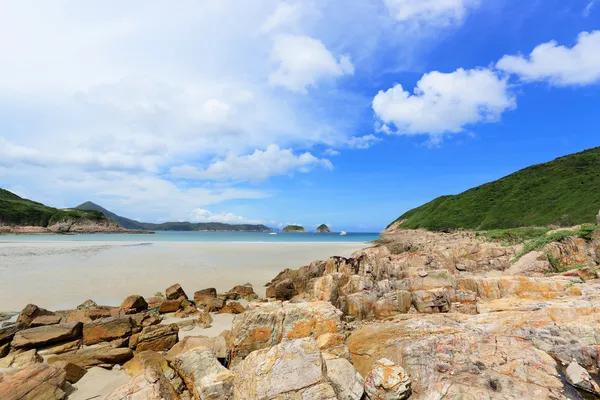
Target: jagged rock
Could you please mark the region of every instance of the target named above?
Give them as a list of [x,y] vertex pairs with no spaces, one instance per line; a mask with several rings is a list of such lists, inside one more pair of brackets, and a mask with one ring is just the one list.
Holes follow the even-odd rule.
[[13,338],[15,334],[19,331],[26,329],[29,325],[22,323],[15,323],[2,328],[0,328],[0,344],[5,343],[12,341]]
[[524,255],[507,270],[505,272],[506,275],[524,275],[528,276],[532,274],[543,273],[551,270],[552,266],[545,252],[533,251]]
[[235,385],[235,400],[263,400],[283,398],[296,399],[334,400],[338,397],[329,382],[321,353],[314,339],[298,339],[284,342],[269,349],[264,349],[252,352],[245,360],[233,369]]
[[58,367],[62,369],[66,372],[66,381],[70,383],[75,383],[79,381],[87,372],[87,370],[73,363],[66,361],[58,361],[53,364],[53,366]]
[[186,299],[188,298],[185,292],[182,288],[180,284],[176,283],[165,290],[166,298],[168,300],[174,300],[178,299],[182,297]]
[[[519,315],[475,315],[445,314],[413,315],[404,320],[366,325],[351,334],[347,341],[356,369],[365,377],[379,359],[386,358],[400,365],[410,377],[413,394],[411,399],[445,398],[474,398],[497,397],[499,387],[503,398],[561,398],[562,384],[559,378],[555,360],[545,352],[535,348],[531,341],[519,337],[520,330],[532,318],[532,325],[539,325],[538,316],[528,311]],[[556,311],[551,314],[557,316]]]
[[351,361],[351,357],[347,346],[345,342],[345,336],[340,333],[327,333],[317,337],[316,341],[319,348],[323,353],[325,358],[344,358]]
[[443,288],[438,289],[424,290],[420,290],[412,292],[412,303],[417,311],[421,313],[437,313],[448,312],[450,309],[450,297],[448,292],[449,291]]
[[275,298],[277,300],[285,301],[291,299],[298,294],[293,281],[291,279],[287,279],[280,282],[278,282],[273,286],[268,288],[266,293],[267,297]]
[[209,312],[216,312],[222,309],[225,305],[225,301],[221,298],[216,297],[214,298],[208,299],[203,303],[198,305],[204,308],[204,311]]
[[407,399],[411,394],[411,384],[410,379],[402,367],[390,360],[385,358],[377,361],[365,379],[365,391],[368,399],[373,400],[398,400]]
[[226,359],[228,356],[228,349],[225,337],[220,336],[214,337],[200,337],[188,336],[173,346],[167,353],[165,357],[167,361],[172,362],[178,355],[199,347],[209,348],[218,359]]
[[178,311],[181,307],[182,299],[174,299],[172,300],[166,300],[161,303],[158,310],[160,314],[170,313]]
[[61,322],[61,317],[58,315],[42,315],[37,317],[31,322],[30,327],[37,327],[42,326],[53,325],[57,324]]
[[154,369],[147,369],[142,371],[125,384],[117,388],[105,397],[105,400],[178,400],[179,398],[173,387],[169,381],[161,372]]
[[217,292],[215,288],[209,288],[201,290],[195,292],[194,295],[194,299],[197,306],[199,306],[203,304],[208,304],[209,301],[213,299],[217,298]]
[[247,283],[243,285],[238,285],[231,289],[229,293],[234,293],[238,295],[248,301],[251,301],[257,298],[258,298],[258,296],[254,291],[253,286],[249,283]]
[[137,339],[136,352],[140,352],[146,350],[160,351],[169,350],[178,340],[178,333],[179,329],[177,325],[173,324],[168,325],[157,325],[144,328]]
[[79,310],[83,310],[99,306],[93,300],[89,299],[77,306],[78,311]]
[[218,311],[218,314],[222,314],[226,313],[233,314],[239,314],[244,313],[245,309],[240,303],[236,302],[229,302],[222,308]]
[[81,337],[82,327],[82,323],[67,323],[63,324],[44,326],[23,330],[16,332],[11,343],[14,348],[24,348],[39,347],[63,341],[69,341]]
[[5,378],[0,378],[0,398],[3,400],[60,400],[65,398],[66,394],[64,390],[66,378],[66,373],[63,369],[45,364],[37,364],[37,365],[27,368]]
[[123,311],[117,307],[95,306],[91,306],[93,307],[81,309],[59,311],[56,313],[62,317],[63,322],[77,322],[88,323],[98,319],[113,317],[119,316]]
[[31,324],[32,321],[37,317],[45,315],[54,315],[54,313],[45,309],[39,307],[33,304],[28,304],[19,314],[17,321],[19,323],[23,323],[27,325]]
[[132,377],[147,369],[154,369],[161,372],[167,371],[170,368],[165,358],[158,352],[146,350],[138,353],[123,365],[123,369]]
[[588,372],[575,361],[572,361],[566,369],[565,373],[567,380],[571,385],[589,392],[595,394],[596,396],[600,396],[600,387],[592,378]]
[[10,343],[7,343],[0,345],[0,358],[2,358],[6,356],[9,353],[10,349]]
[[127,361],[133,357],[133,353],[131,349],[127,348],[113,348],[107,345],[97,345],[92,347],[79,349],[80,350],[65,353],[53,356],[48,359],[48,363],[52,364],[59,361],[64,361],[71,362],[81,367],[86,368],[98,365],[110,365],[121,364]]
[[269,303],[251,303],[248,309],[234,318],[231,336],[231,363],[234,365],[253,351],[274,346],[283,340],[310,337],[314,338],[327,333],[339,333],[343,330],[340,318],[341,312],[327,302],[297,303],[290,303],[273,302]]
[[131,335],[132,331],[132,319],[128,316],[126,317],[114,317],[97,320],[93,322],[84,324],[83,327],[83,343],[86,345],[91,345],[102,342],[125,337]]
[[146,312],[142,313],[131,314],[130,316],[132,320],[135,327],[140,328],[156,325],[162,321],[162,317],[155,313],[151,312]]
[[399,314],[403,314],[408,312],[412,304],[412,296],[410,292],[405,290],[398,290],[387,293],[374,304],[374,314],[377,319],[384,319]]
[[29,350],[21,352],[14,352],[9,354],[5,357],[0,360],[0,368],[13,368],[18,369],[27,367],[36,364],[43,362],[43,358],[36,353],[38,352],[34,349]]
[[337,395],[337,398],[341,400],[360,400],[364,393],[364,380],[348,360],[341,358],[326,360],[327,376],[330,383]]
[[148,304],[142,296],[138,295],[131,295],[126,298],[121,304],[120,309],[124,310],[125,312],[130,313],[134,312],[135,313],[144,311],[148,309]]
[[221,365],[211,350],[207,348],[201,347],[180,354],[174,357],[171,364],[184,381],[187,387],[196,399],[217,400],[224,400],[233,399],[233,384],[234,378],[232,373]]

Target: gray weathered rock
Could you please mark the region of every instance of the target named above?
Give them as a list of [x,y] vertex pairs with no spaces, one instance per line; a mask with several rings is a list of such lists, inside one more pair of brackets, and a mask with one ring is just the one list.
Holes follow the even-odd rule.
[[207,400],[226,400],[233,399],[233,386],[234,378],[232,373],[221,365],[211,350],[207,348],[199,347],[178,355],[172,360],[171,365],[183,379],[189,391],[193,394],[196,399]]
[[105,397],[105,400],[178,400],[179,398],[174,389],[169,381],[161,372],[154,369],[146,369],[138,374],[125,384],[117,388]]
[[411,384],[410,379],[404,370],[401,366],[388,359],[381,359],[374,364],[372,369],[365,379],[365,391],[368,399],[373,400],[400,400],[409,398],[411,394]]
[[575,361],[570,363],[565,372],[566,376],[568,382],[574,386],[594,394],[600,397],[600,386],[593,380],[588,372]]
[[0,378],[0,399],[5,400],[61,400],[65,398],[66,394],[64,390],[66,379],[66,372],[60,368],[42,363],[22,370],[1,380]]
[[361,399],[364,393],[364,380],[348,360],[341,358],[335,358],[337,359],[326,360],[327,376],[339,400],[357,400]]

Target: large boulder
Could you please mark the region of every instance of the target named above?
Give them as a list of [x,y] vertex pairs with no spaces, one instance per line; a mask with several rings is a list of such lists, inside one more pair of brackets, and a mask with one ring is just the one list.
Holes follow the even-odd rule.
[[21,323],[28,325],[37,317],[45,315],[54,315],[54,313],[45,309],[40,308],[36,305],[32,304],[28,304],[19,314],[16,322]]
[[284,342],[269,349],[264,349],[253,352],[241,363],[233,369],[235,380],[235,400],[266,400],[282,398],[297,399],[334,400],[338,398],[328,379],[326,366],[316,342],[312,339],[299,339]]
[[76,351],[69,352],[49,357],[48,362],[50,364],[61,361],[65,361],[70,362],[84,368],[100,365],[110,365],[121,364],[127,361],[133,357],[133,353],[131,349],[127,348],[113,348],[107,345],[97,345],[87,348],[83,348]]
[[332,359],[326,360],[327,376],[330,383],[337,395],[339,400],[360,400],[364,393],[364,380],[349,361],[343,358],[336,358]]
[[129,316],[125,317],[113,317],[97,320],[93,322],[84,324],[83,327],[83,343],[86,345],[91,345],[102,342],[130,336],[132,332],[133,325],[132,320]]
[[572,385],[578,388],[594,394],[600,397],[600,387],[593,379],[588,372],[575,361],[570,363],[565,372],[566,377],[568,382]]
[[285,301],[291,299],[298,294],[298,292],[293,281],[290,279],[286,279],[281,281],[277,282],[272,286],[268,287],[266,291],[266,296],[269,297],[274,298],[277,300]]
[[200,290],[195,292],[194,294],[194,298],[196,305],[200,306],[204,304],[208,304],[211,300],[217,298],[217,292],[215,288],[208,288],[206,289]]
[[378,361],[374,364],[372,369],[367,376],[365,380],[365,391],[368,399],[373,400],[398,400],[407,399],[411,394],[411,384],[410,379],[402,367],[392,361],[384,358]]
[[49,344],[72,340],[81,337],[82,327],[82,323],[66,323],[62,324],[44,326],[23,330],[16,332],[11,343],[14,348],[38,348]]
[[162,302],[159,306],[159,310],[158,310],[160,314],[171,313],[178,311],[181,308],[183,299],[179,299],[166,300]]
[[539,251],[533,251],[524,255],[512,265],[509,269],[505,271],[505,275],[523,275],[528,276],[534,274],[541,274],[550,271],[552,267],[546,253]]
[[41,315],[35,318],[34,318],[30,325],[32,327],[44,326],[57,324],[61,322],[61,317],[58,315]]
[[152,368],[159,371],[163,372],[169,369],[168,361],[159,353],[154,351],[147,350],[138,353],[123,365],[123,369],[131,376],[135,376],[144,370]]
[[231,289],[229,293],[233,293],[244,299],[248,301],[252,301],[258,297],[256,293],[254,291],[253,286],[249,283],[247,283],[243,285],[238,285]]
[[75,383],[79,381],[87,372],[87,370],[73,363],[66,361],[58,361],[53,364],[53,366],[58,367],[62,369],[66,372],[66,381],[70,383]]
[[43,361],[42,357],[38,355],[36,349],[32,349],[27,351],[19,351],[8,354],[8,355],[0,360],[0,368],[9,368],[18,369],[23,368],[44,362]]
[[135,313],[144,311],[148,309],[148,304],[142,296],[138,295],[131,295],[124,300],[120,306],[120,309],[124,310],[127,313]]
[[226,359],[228,356],[228,350],[226,340],[224,336],[211,337],[191,336],[187,336],[175,345],[166,353],[165,357],[167,361],[171,362],[179,355],[193,349],[202,347],[210,349],[218,359]]
[[169,300],[175,300],[181,297],[185,298],[186,299],[188,298],[185,292],[181,286],[180,284],[176,283],[165,290],[166,299]]
[[248,309],[234,318],[231,336],[231,363],[235,364],[253,351],[274,346],[283,340],[310,337],[316,338],[321,335],[328,333],[342,333],[341,312],[327,302],[290,303],[272,302],[270,303],[251,303]]
[[178,400],[179,398],[173,387],[169,381],[160,371],[151,368],[142,371],[125,384],[115,389],[105,397],[105,400]]
[[233,390],[234,378],[232,373],[221,365],[213,353],[212,350],[204,347],[200,347],[180,354],[174,357],[171,363],[172,366],[182,378],[190,392],[194,395],[195,399],[210,400],[226,400],[233,399]]
[[66,394],[64,389],[67,375],[66,371],[58,367],[45,364],[38,364],[22,370],[12,375],[8,375],[5,377],[0,377],[0,399],[5,400],[60,400],[65,398]]
[[171,324],[169,325],[156,325],[147,327],[142,330],[137,338],[136,351],[139,352],[147,350],[160,351],[167,351],[177,343],[179,327],[175,324]]
[[0,344],[8,343],[12,340],[15,334],[19,331],[26,329],[28,325],[24,323],[14,323],[16,324],[11,324],[5,327],[0,328]]

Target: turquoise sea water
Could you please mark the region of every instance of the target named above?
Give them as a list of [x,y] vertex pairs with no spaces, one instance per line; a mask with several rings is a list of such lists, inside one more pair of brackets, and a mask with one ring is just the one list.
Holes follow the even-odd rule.
[[147,243],[154,242],[367,242],[375,240],[381,236],[377,233],[348,233],[344,237],[337,233],[279,233],[273,236],[267,233],[251,232],[180,232],[166,231],[153,234],[97,234],[75,235],[0,235],[0,243],[5,242],[68,242],[75,241],[79,242],[92,241],[121,242],[143,242]]

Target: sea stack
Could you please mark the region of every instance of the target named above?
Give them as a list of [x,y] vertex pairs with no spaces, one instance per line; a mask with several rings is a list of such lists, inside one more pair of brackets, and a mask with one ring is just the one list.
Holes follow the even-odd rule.
[[284,227],[282,231],[283,232],[299,233],[303,233],[307,231],[305,229],[303,226],[297,225],[289,225],[285,227]]
[[331,232],[329,228],[326,224],[320,224],[322,225],[318,226],[315,232],[318,233],[329,233]]

